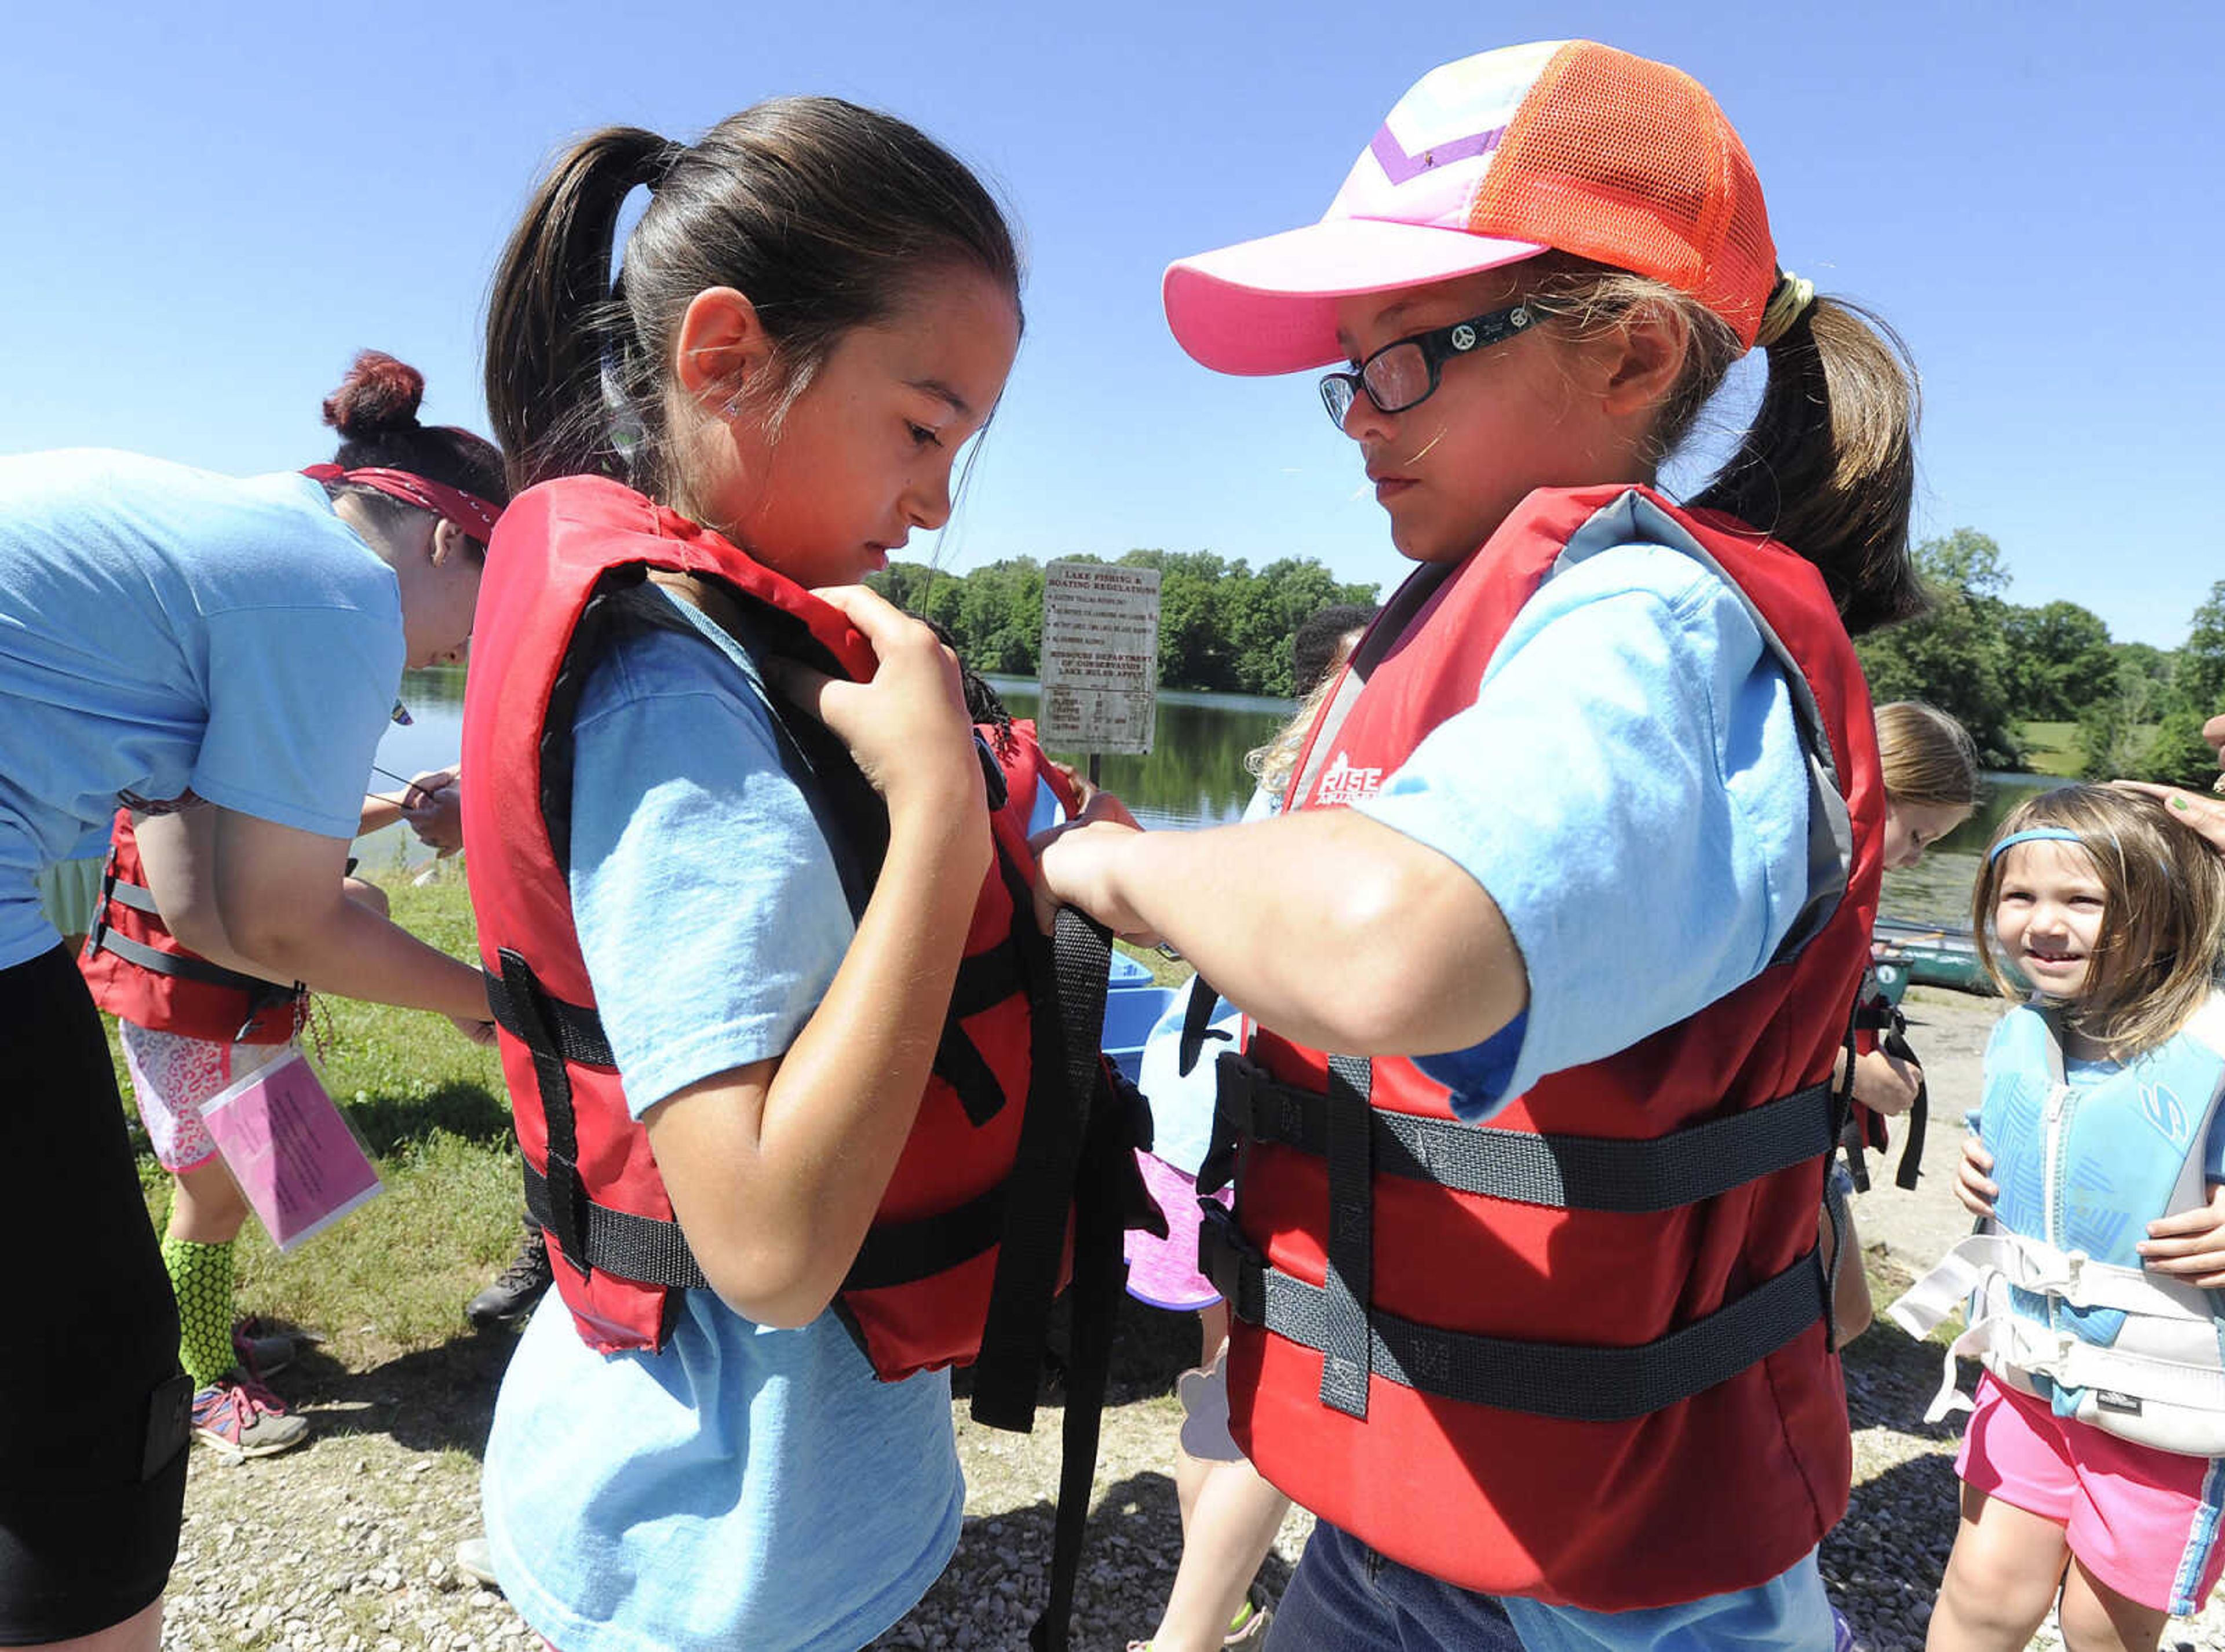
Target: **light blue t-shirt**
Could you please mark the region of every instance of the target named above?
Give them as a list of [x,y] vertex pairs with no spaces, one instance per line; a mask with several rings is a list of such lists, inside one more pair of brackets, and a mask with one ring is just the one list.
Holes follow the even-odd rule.
[[[1437,726],[1361,810],[1459,863],[1494,898],[1520,946],[1531,988],[1529,1010],[1483,1045],[1417,1062],[1448,1088],[1462,1117],[1481,1118],[1545,1075],[1614,1053],[1713,1003],[1761,972],[1799,914],[1808,895],[1808,778],[1787,685],[1743,603],[1714,572],[1672,548],[1632,543],[1569,561],[1523,609],[1483,674],[1475,703]],[[1594,1613],[1511,1598],[1504,1602],[1527,1647],[1578,1652],[1680,1644],[1819,1649],[1830,1645],[1830,1614],[1812,1554],[1773,1582],[1657,1612]]]
[[333,511],[322,484],[294,474],[236,479],[123,453],[70,451],[0,459],[0,969],[37,957],[59,940],[39,911],[34,881],[41,865],[67,858],[91,829],[105,829],[120,800],[164,803],[187,794],[276,824],[337,838],[353,836],[367,776],[406,659],[398,587],[392,570]]
[[[796,1331],[758,1327],[700,1289],[686,1293],[674,1334],[661,1354],[593,1352],[553,1294],[530,1323],[504,1377],[486,1456],[482,1498],[498,1575],[527,1622],[567,1652],[681,1652],[687,1648],[850,1652],[895,1623],[926,1592],[954,1552],[964,1507],[947,1373],[883,1384],[832,1313]],[[739,669],[686,636],[657,632],[627,639],[592,674],[576,716],[572,889],[577,926],[600,1013],[635,1116],[692,1082],[786,1052],[830,984],[853,929],[833,859],[804,798],[781,767],[762,682],[741,653],[676,603]]]
[[1449,1088],[1461,1116],[1479,1119],[1545,1075],[1614,1053],[1715,1002],[1762,971],[1802,909],[1808,889],[1808,777],[1787,685],[1745,605],[1722,579],[1697,560],[1665,546],[1630,543],[1569,562],[1522,610],[1482,675],[1475,702],[1436,727],[1360,811],[1453,858],[1488,891],[1507,920],[1528,970],[1528,1011],[1483,1045],[1417,1063]]

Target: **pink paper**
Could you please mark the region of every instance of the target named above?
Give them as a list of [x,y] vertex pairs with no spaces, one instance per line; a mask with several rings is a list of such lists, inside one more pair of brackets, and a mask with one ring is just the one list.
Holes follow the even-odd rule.
[[279,1251],[286,1251],[383,1190],[377,1174],[304,1055],[295,1050],[229,1086],[203,1107],[203,1120],[235,1180]]

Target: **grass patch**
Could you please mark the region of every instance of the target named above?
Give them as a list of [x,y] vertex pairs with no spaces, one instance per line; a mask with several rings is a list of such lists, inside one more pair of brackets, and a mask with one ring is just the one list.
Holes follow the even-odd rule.
[[2016,725],[2017,737],[2024,747],[2026,769],[2033,773],[2075,779],[2082,769],[2083,759],[2079,747],[2078,725],[2074,722],[2025,721]]

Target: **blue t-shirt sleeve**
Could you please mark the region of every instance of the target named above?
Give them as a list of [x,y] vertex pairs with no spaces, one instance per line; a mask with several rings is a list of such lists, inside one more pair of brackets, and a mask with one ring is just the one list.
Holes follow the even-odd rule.
[[287,826],[329,837],[352,838],[357,832],[366,781],[405,663],[405,641],[397,617],[323,607],[257,608],[212,614],[206,621],[208,718],[191,780],[193,791],[214,804]]
[[1625,544],[1575,562],[1533,596],[1489,663],[1474,703],[1435,729],[1361,810],[1451,858],[1487,890],[1507,919],[1528,972],[1528,1013],[1472,1049],[1420,1059],[1423,1069],[1448,1086],[1463,1117],[1480,1117],[1547,1074],[1614,1053],[1714,1002],[1765,967],[1807,897],[1809,776],[1787,684],[1738,595],[1703,565],[1667,547]]
[[571,889],[581,950],[634,1116],[700,1079],[785,1053],[823,996],[848,946],[853,926],[834,861],[808,802],[782,764],[762,682],[738,655],[662,631],[629,639],[593,673],[576,717]]

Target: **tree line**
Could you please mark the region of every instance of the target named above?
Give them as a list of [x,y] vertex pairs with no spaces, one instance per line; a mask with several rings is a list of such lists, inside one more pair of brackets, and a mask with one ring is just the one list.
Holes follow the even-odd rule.
[[1988,767],[2024,768],[2027,756],[2017,726],[2025,722],[2074,722],[2081,773],[2093,780],[2124,775],[2202,785],[2216,775],[2216,756],[2198,737],[2204,718],[2225,709],[2225,580],[2215,583],[2193,616],[2187,643],[2174,650],[2112,640],[2103,620],[2078,604],[2058,600],[2032,608],[2009,602],[2011,579],[1994,539],[1964,528],[1918,545],[1914,554],[1934,604],[1925,617],[1873,634],[1857,646],[1876,701],[1922,698],[1957,716],[1970,731]]
[[[1112,566],[1156,568],[1161,574],[1158,678],[1161,687],[1289,697],[1293,693],[1290,657],[1291,636],[1303,622],[1323,607],[1348,603],[1374,604],[1377,585],[1339,582],[1326,566],[1311,558],[1279,560],[1254,571],[1245,559],[1228,560],[1212,553],[1138,549],[1115,559]],[[960,576],[922,564],[897,563],[868,578],[867,584],[897,606],[941,625],[968,664],[986,674],[1037,675],[1043,620],[1044,566],[1032,557],[1001,560]],[[1084,555],[1061,560],[1102,564],[1106,559]]]
[[[1924,699],[1956,716],[1968,727],[1988,768],[2023,769],[2028,758],[2020,724],[2075,723],[2078,763],[2088,778],[2131,775],[2201,785],[2215,774],[2215,756],[2198,737],[2203,719],[2225,709],[2225,579],[2215,584],[2192,617],[2188,642],[2176,650],[2112,640],[2105,622],[2079,604],[2060,600],[2028,607],[2007,599],[2011,579],[1995,541],[1965,528],[1919,544],[1913,554],[1934,604],[1925,617],[1871,635],[1857,645],[1875,699]],[[1157,568],[1161,573],[1160,684],[1166,687],[1290,696],[1290,638],[1302,621],[1326,605],[1378,601],[1376,585],[1341,583],[1317,560],[1286,558],[1257,569],[1214,553],[1134,549],[1114,560],[1116,566]],[[1005,559],[960,575],[915,563],[897,563],[867,582],[897,604],[940,623],[975,669],[1024,677],[1039,672],[1044,566],[1032,557]]]

